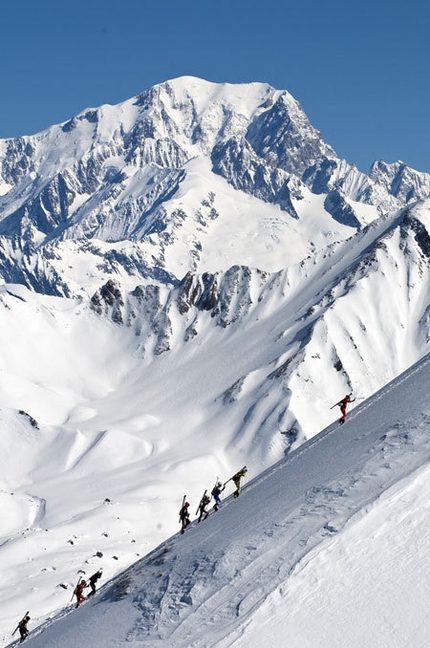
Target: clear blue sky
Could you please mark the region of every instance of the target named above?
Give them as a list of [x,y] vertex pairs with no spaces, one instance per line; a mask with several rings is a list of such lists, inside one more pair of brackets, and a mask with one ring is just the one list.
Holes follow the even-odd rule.
[[65,121],[85,108],[123,101],[158,83],[183,75],[192,75],[216,82],[266,82],[278,89],[286,89],[299,101],[313,124],[339,155],[366,171],[376,158],[391,162],[400,159],[418,170],[430,172],[430,0],[331,0],[327,1],[251,0],[102,0],[36,0],[4,3],[1,10],[0,37],[1,67],[0,138],[36,133],[55,123]]

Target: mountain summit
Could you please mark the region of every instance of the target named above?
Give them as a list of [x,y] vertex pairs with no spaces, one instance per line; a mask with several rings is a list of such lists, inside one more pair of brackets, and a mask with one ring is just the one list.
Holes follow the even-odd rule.
[[267,271],[278,271],[330,245],[346,239],[380,216],[430,194],[430,175],[411,170],[403,164],[375,163],[367,176],[340,158],[312,126],[297,101],[290,94],[260,83],[236,85],[211,83],[191,77],[183,77],[159,85],[119,105],[86,110],[69,121],[32,136],[0,141],[0,273],[7,282],[21,283],[37,291],[57,295],[90,294],[110,277],[130,287],[150,279],[173,284],[188,272],[224,271],[234,265],[246,265]]

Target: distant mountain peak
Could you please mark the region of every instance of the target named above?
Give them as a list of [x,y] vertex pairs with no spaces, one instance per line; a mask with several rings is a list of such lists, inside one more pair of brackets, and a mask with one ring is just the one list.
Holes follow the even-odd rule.
[[[227,270],[229,266],[243,263],[263,269],[280,269],[316,250],[321,250],[335,240],[342,241],[380,215],[422,198],[430,194],[430,175],[416,172],[399,162],[391,165],[376,161],[368,175],[362,174],[352,165],[340,159],[311,124],[299,104],[286,90],[276,90],[266,83],[222,84],[186,76],[161,83],[118,105],[88,109],[64,123],[33,136],[0,141],[0,189],[0,271],[6,280],[20,280],[38,290],[72,294],[83,290],[91,294],[96,286],[94,281],[78,281],[74,271],[82,245],[86,250],[89,276],[102,283],[111,276],[125,277],[133,267],[133,279],[164,273],[180,278],[188,271]],[[119,273],[110,248],[100,272],[100,242],[130,250],[131,259]],[[254,241],[254,245],[240,245],[236,254],[226,254],[224,239],[234,235],[238,241]],[[295,241],[295,252],[282,261],[282,249],[291,238]],[[87,242],[92,240],[99,251],[91,263]],[[70,250],[67,273],[62,267],[61,258],[67,246]],[[205,267],[205,259],[219,260],[219,267]],[[267,235],[271,243],[262,244]],[[63,281],[52,280],[61,274]]]

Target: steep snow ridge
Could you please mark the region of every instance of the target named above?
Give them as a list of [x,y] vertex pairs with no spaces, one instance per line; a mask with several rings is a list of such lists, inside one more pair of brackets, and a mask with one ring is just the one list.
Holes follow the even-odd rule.
[[[377,631],[395,648],[405,645],[413,632],[418,646],[429,630],[425,615],[417,631],[406,621],[422,595],[419,587],[407,589],[415,564],[412,560],[396,562],[396,569],[389,567],[391,551],[379,529],[381,518],[386,525],[393,511],[404,515],[413,488],[421,494],[430,456],[427,386],[430,376],[430,360],[426,358],[357,408],[344,428],[331,426],[298,450],[247,484],[238,500],[227,499],[219,512],[202,523],[189,528],[184,536],[175,535],[105,587],[95,601],[86,603],[79,612],[63,610],[57,623],[47,622],[28,640],[31,646],[55,647],[61,636],[61,645],[67,648],[90,629],[96,627],[95,645],[113,647],[128,643],[144,646],[168,645],[172,648],[246,646],[253,648],[261,644],[261,623],[272,645],[281,645],[286,628],[290,628],[289,642],[292,647],[326,645],[328,632],[321,630],[320,620],[308,615],[305,627],[294,623],[308,596],[312,599],[315,587],[325,587],[323,582],[312,583],[311,577],[324,573],[324,562],[348,536],[350,553],[358,540],[365,540],[356,533],[367,521],[372,542],[383,550],[385,571],[400,598],[405,615],[400,618],[383,597],[391,591],[377,595],[375,583],[367,583],[364,593],[354,587],[354,577],[343,591],[343,605],[325,610],[325,616],[331,619],[330,644],[337,648],[344,645],[345,631],[354,618],[343,614],[344,607],[359,601],[362,621],[349,636],[352,648],[358,648],[374,638]],[[412,542],[425,527],[415,508],[414,516],[409,515],[409,536]],[[331,578],[331,597],[342,588],[342,580]],[[361,562],[352,564],[360,574],[366,573],[366,556],[361,556]],[[428,579],[428,571],[419,559],[421,578]],[[421,523],[417,531],[413,519]],[[280,603],[275,611],[274,599]]]
[[[428,202],[403,214],[400,220],[395,219],[384,235],[378,235],[369,249],[331,289],[326,291],[319,305],[315,304],[315,311],[320,313],[304,351],[303,362],[289,383],[293,394],[291,406],[309,435],[313,429],[310,421],[314,418],[307,405],[310,401],[322,405],[320,377],[327,365],[333,367],[330,386],[335,392],[352,391],[359,397],[366,397],[407,367],[409,362],[419,359],[428,349],[428,340],[423,328],[427,320],[430,295],[428,288],[429,248],[424,249],[411,222],[428,223]],[[329,411],[320,419],[325,423],[329,422]],[[346,243],[341,249],[348,259]]]

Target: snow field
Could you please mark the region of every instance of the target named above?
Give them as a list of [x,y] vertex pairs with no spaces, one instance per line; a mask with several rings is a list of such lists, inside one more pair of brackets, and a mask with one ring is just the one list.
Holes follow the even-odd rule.
[[263,639],[272,648],[288,643],[292,648],[342,646],[347,638],[353,648],[373,639],[374,646],[399,648],[406,645],[425,646],[430,619],[425,610],[425,596],[430,574],[423,563],[428,553],[428,464],[430,457],[430,409],[427,404],[427,387],[430,374],[430,361],[428,357],[357,408],[343,427],[333,425],[248,483],[237,501],[227,498],[219,512],[210,514],[209,519],[166,541],[104,588],[97,599],[58,623],[46,626],[28,645],[52,647],[60,640],[68,648],[89,625],[100,628],[94,645],[188,648],[224,648],[231,646],[257,648]]

